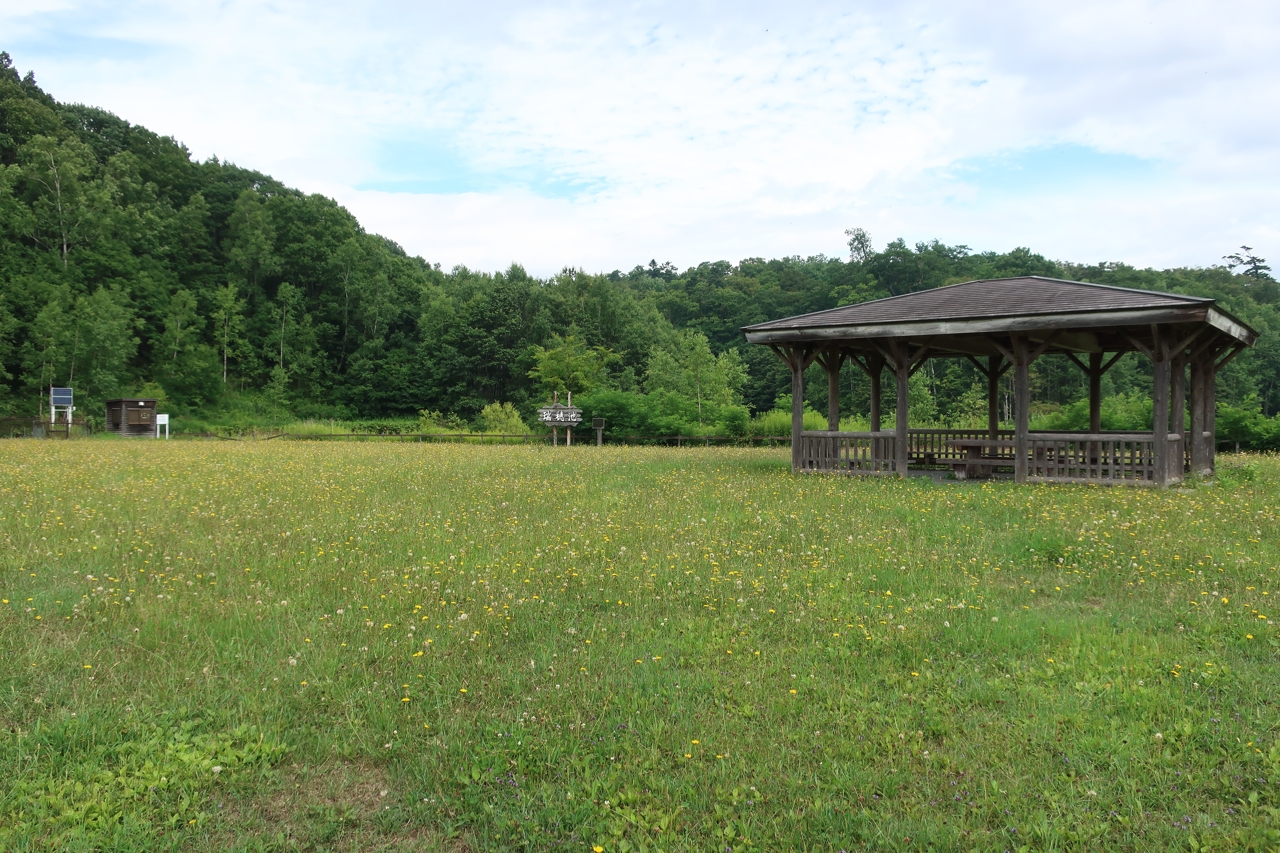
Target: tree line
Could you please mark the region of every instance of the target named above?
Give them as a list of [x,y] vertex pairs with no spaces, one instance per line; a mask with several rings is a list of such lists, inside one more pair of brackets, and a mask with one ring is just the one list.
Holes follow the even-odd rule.
[[[73,386],[81,412],[97,413],[104,399],[132,394],[162,397],[171,412],[206,423],[242,419],[423,417],[443,425],[475,424],[494,403],[528,421],[554,390],[572,390],[621,433],[740,433],[790,389],[786,370],[769,350],[743,344],[740,326],[971,279],[1032,274],[1213,297],[1262,333],[1259,345],[1230,364],[1221,378],[1220,399],[1258,432],[1280,407],[1280,289],[1265,262],[1246,247],[1204,268],[1138,269],[1122,263],[1079,264],[1055,261],[1022,247],[1004,253],[971,251],[967,246],[893,241],[878,250],[860,228],[848,232],[849,255],[706,262],[684,270],[656,261],[600,275],[569,267],[548,278],[531,277],[519,264],[497,272],[442,268],[365,229],[334,200],[293,190],[267,175],[213,158],[198,162],[182,144],[93,107],[58,102],[0,52],[0,415],[37,414],[50,384]],[[965,360],[934,360],[913,378],[913,421],[957,425],[985,414],[985,382]],[[1033,368],[1038,414],[1067,420],[1087,389],[1082,375],[1065,359],[1043,358]],[[1134,404],[1149,395],[1150,367],[1130,355],[1107,374],[1104,395]],[[850,370],[841,391],[844,411],[866,413],[869,393],[864,379]],[[816,369],[805,398],[818,412],[826,409],[827,382]]]

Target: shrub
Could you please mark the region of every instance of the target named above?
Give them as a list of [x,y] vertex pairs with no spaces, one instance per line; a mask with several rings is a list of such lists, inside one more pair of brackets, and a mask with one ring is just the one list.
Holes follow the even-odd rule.
[[[791,436],[792,414],[790,409],[775,408],[769,411],[760,413],[748,424],[747,433],[752,436]],[[808,430],[824,430],[828,427],[827,417],[806,406],[803,417],[803,429]]]
[[738,437],[746,435],[750,420],[749,410],[745,406],[731,405],[720,406],[718,424],[725,435]]
[[452,432],[463,432],[468,431],[466,422],[456,415],[450,414],[444,414],[437,411],[423,409],[419,411],[419,431],[425,433]]
[[585,424],[595,417],[603,417],[606,422],[605,434],[616,439],[625,436],[661,436],[744,435],[749,425],[749,417],[745,407],[727,404],[719,405],[704,401],[702,407],[702,423],[699,422],[696,402],[676,392],[661,390],[646,394],[608,390],[598,390],[580,399]]
[[[1121,394],[1103,399],[1101,405],[1101,426],[1104,431],[1149,431],[1152,427],[1153,405],[1149,394],[1135,391],[1128,394]],[[1049,431],[1065,430],[1080,431],[1089,429],[1089,404],[1086,399],[1059,408],[1055,411],[1036,416],[1031,419],[1030,428],[1034,430]]]
[[493,402],[483,408],[478,418],[478,425],[481,431],[488,433],[507,434],[526,434],[531,432],[512,403],[506,402]]
[[1260,404],[1256,396],[1249,396],[1239,407],[1218,403],[1215,426],[1217,441],[1221,444],[1231,445],[1238,443],[1241,449],[1256,450],[1280,450],[1280,416],[1269,418],[1262,414]]

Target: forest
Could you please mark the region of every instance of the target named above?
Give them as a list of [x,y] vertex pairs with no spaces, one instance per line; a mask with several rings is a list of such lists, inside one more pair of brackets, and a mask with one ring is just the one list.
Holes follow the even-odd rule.
[[[260,172],[216,159],[197,161],[181,143],[91,106],[58,102],[0,52],[0,417],[43,413],[49,385],[74,387],[79,411],[93,421],[107,398],[133,395],[155,397],[190,431],[305,420],[418,419],[426,429],[521,429],[554,391],[571,391],[589,415],[603,415],[613,435],[742,434],[769,430],[789,404],[787,371],[769,350],[744,344],[739,328],[751,323],[979,278],[1032,274],[1212,297],[1261,333],[1259,344],[1232,362],[1219,378],[1219,438],[1265,449],[1280,447],[1280,288],[1265,261],[1243,246],[1205,267],[1155,270],[1115,262],[1079,263],[1051,260],[1024,247],[1001,252],[897,239],[877,249],[862,228],[847,231],[848,255],[705,262],[683,270],[657,260],[604,274],[568,267],[547,279],[529,275],[519,264],[491,273],[410,256],[395,242],[365,231],[350,213],[330,199],[297,191]],[[985,382],[966,361],[933,361],[912,380],[912,424],[969,425],[985,417]],[[1033,365],[1034,423],[1060,428],[1083,425],[1085,379],[1068,360],[1045,357]],[[1150,422],[1149,367],[1131,354],[1105,376],[1104,428],[1132,428]],[[855,421],[869,406],[865,378],[847,375],[841,406]],[[817,412],[826,410],[826,380],[815,366],[805,399]]]

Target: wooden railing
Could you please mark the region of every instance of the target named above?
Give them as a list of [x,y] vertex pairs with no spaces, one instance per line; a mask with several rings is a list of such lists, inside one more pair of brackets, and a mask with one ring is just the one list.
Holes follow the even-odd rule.
[[801,434],[801,466],[803,470],[823,472],[838,472],[858,474],[879,474],[894,473],[896,469],[894,458],[895,454],[896,434],[891,431],[869,432],[850,432],[806,431]]
[[[1157,483],[1155,460],[1155,436],[1150,433],[1033,432],[1028,435],[1028,480],[1036,482],[1070,482],[1103,483],[1116,482]],[[857,474],[896,473],[895,456],[896,433],[892,431],[869,432],[804,431],[801,435],[801,470]],[[987,430],[930,430],[912,430],[908,433],[910,466],[953,465],[965,458],[965,450],[948,442],[989,438]],[[1187,462],[1181,437],[1172,433],[1167,436],[1169,469],[1167,482],[1180,482]],[[983,453],[982,458],[1007,460],[1006,472],[1014,467],[1015,453],[1012,446],[996,446]],[[997,439],[1003,445],[1011,445],[1014,431],[1000,430]]]
[[[1156,481],[1155,435],[1150,433],[1033,433],[1029,437],[1028,481],[1101,483],[1123,481],[1151,483]],[[1168,435],[1170,467],[1170,481],[1181,480],[1181,463],[1183,457],[1180,439],[1175,433]]]

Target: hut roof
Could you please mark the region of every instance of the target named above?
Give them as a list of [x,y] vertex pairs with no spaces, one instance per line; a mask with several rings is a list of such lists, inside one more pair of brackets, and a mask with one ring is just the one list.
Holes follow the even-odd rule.
[[1037,276],[1022,277],[978,280],[791,317],[743,327],[749,342],[758,343],[811,340],[960,335],[1061,330],[1143,327],[1155,323],[1188,323],[1205,322],[1248,346],[1252,344],[1258,333],[1217,306],[1214,299],[1125,288]]

